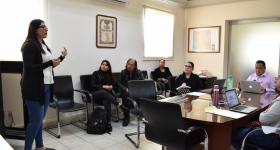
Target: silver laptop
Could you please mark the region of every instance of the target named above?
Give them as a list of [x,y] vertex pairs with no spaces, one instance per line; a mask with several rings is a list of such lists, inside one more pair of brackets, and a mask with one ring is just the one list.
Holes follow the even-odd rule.
[[259,82],[253,81],[241,81],[240,83],[240,87],[243,92],[256,93],[260,94],[263,93],[264,93],[264,91],[262,87]]
[[245,105],[241,105],[239,101],[239,99],[235,90],[236,89],[230,89],[232,90],[227,90],[225,93],[226,101],[227,99],[227,104],[229,108],[229,110],[237,112],[245,113],[247,114],[256,110],[257,108],[258,107],[254,107]]

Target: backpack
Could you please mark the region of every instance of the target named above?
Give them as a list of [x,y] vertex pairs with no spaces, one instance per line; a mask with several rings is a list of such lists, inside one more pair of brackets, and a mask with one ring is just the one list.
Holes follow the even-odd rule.
[[87,133],[90,134],[103,134],[107,132],[107,124],[108,124],[106,116],[106,111],[103,109],[99,107],[98,107],[94,109],[91,115],[88,120],[87,125]]

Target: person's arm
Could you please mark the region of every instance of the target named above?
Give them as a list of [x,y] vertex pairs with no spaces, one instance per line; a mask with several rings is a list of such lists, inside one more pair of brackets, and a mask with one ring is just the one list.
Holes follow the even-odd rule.
[[102,89],[102,85],[100,84],[99,83],[98,79],[99,81],[98,76],[98,72],[95,71],[92,75],[91,82],[92,87],[94,91]]
[[23,46],[22,51],[22,52],[24,67],[25,67],[24,69],[28,72],[39,72],[46,68],[50,66],[53,66],[53,60],[48,61],[44,63],[35,64],[34,61],[35,61],[36,53],[37,50],[34,44],[28,43],[27,43]]
[[275,79],[271,74],[269,81],[268,86],[265,90],[268,92],[275,92],[276,87],[276,83]]
[[127,91],[127,87],[125,86],[127,81],[126,78],[125,72],[123,71],[121,71],[120,77],[120,81],[119,86],[122,91]]
[[139,79],[137,80],[144,80],[144,77],[143,73],[139,70],[137,70],[138,75]]
[[182,82],[181,75],[179,75],[175,80],[175,86],[177,89],[180,85],[181,87]]
[[263,126],[264,125],[270,125],[274,123],[279,122],[280,116],[279,118],[280,114],[280,98],[276,98],[278,99],[275,99],[269,108],[260,114],[259,119]]
[[173,76],[169,68],[167,66],[166,68],[168,75],[168,77]]
[[158,81],[159,79],[159,74],[158,69],[155,69],[154,72],[153,76],[154,80],[154,81]]

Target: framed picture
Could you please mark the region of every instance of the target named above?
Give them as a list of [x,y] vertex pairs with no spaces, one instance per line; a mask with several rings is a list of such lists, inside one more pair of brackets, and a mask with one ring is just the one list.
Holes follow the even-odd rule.
[[115,17],[102,15],[98,14],[96,17],[96,47],[101,48],[116,48],[117,44],[117,18]]
[[213,26],[209,27],[205,27],[189,28],[188,31],[188,52],[193,53],[219,53],[220,51],[220,34],[221,26]]

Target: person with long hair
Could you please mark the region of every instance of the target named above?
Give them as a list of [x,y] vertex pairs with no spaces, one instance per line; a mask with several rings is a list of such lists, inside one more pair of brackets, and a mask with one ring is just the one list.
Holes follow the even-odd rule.
[[133,80],[144,80],[144,77],[141,71],[141,70],[138,69],[137,65],[137,61],[134,59],[131,58],[127,60],[126,64],[125,69],[121,71],[120,80],[120,88],[122,89],[121,93],[122,99],[122,108],[124,112],[124,117],[123,124],[121,125],[126,126],[129,124],[130,120],[129,111],[131,106],[130,101],[126,98],[129,96],[128,93],[128,81]]
[[106,112],[106,116],[108,124],[107,127],[107,132],[111,132],[112,131],[111,120],[111,103],[115,104],[116,105],[118,103],[113,95],[113,90],[116,86],[116,83],[113,77],[112,72],[111,65],[109,61],[107,60],[103,60],[100,65],[99,70],[93,72],[91,82],[93,89],[93,98],[95,102],[96,103],[104,105]]
[[21,82],[22,97],[28,112],[28,123],[26,128],[25,139],[25,150],[31,150],[34,139],[36,144],[36,150],[54,150],[52,149],[44,147],[42,134],[43,124],[43,120],[47,112],[48,107],[49,103],[53,101],[53,86],[54,82],[53,77],[53,68],[60,64],[67,54],[67,50],[65,47],[60,57],[54,58],[51,51],[44,41],[47,36],[48,30],[47,25],[46,27],[45,22],[39,19],[35,19],[30,22],[27,37],[23,44],[21,49],[22,53],[23,61],[23,70]]

